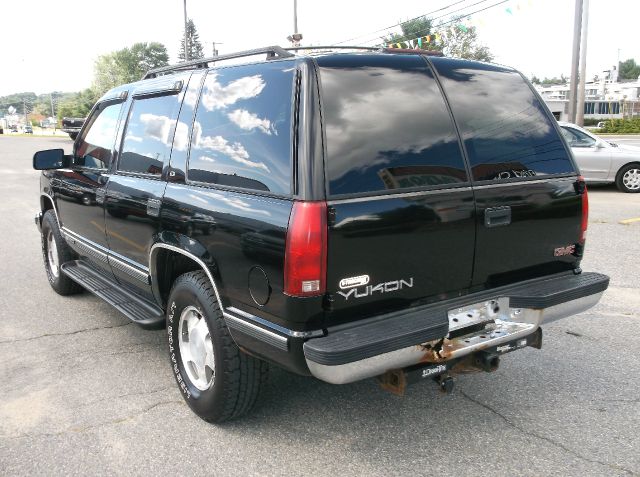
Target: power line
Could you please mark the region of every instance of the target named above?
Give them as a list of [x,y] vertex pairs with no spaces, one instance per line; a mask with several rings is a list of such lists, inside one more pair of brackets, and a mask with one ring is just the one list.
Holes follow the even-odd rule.
[[[473,15],[508,2],[511,0],[503,0],[499,2],[477,10],[464,15],[461,15],[449,21],[437,25],[437,28],[439,28],[458,22],[462,19],[469,17]],[[423,36],[422,34],[428,34],[431,30],[424,30],[419,32],[418,31],[416,38]],[[363,43],[366,44],[370,44],[378,40],[370,40]],[[476,5],[478,3],[482,3],[488,0],[483,0],[477,3],[469,6]]]
[[[441,8],[432,11],[415,17],[411,19],[398,23],[391,26],[362,35],[342,41],[335,43],[335,45],[343,44],[349,42],[381,32],[401,25],[404,23],[415,20],[422,17],[450,8],[458,4],[462,3],[467,0],[460,0]],[[489,0],[482,0],[487,1]]]

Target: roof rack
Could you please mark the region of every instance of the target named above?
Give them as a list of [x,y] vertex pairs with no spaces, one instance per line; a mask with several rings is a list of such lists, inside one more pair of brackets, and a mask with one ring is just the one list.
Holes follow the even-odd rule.
[[294,54],[279,46],[270,46],[261,48],[248,50],[189,61],[172,65],[156,68],[148,71],[142,79],[146,79],[155,78],[162,75],[184,70],[203,68],[207,68],[209,63],[224,60],[251,56],[266,53],[268,59],[294,57]]
[[308,46],[288,47],[283,50],[289,51],[304,50],[327,49],[335,50],[338,49],[348,49],[352,50],[355,49],[359,50],[376,51],[380,51],[381,47],[352,46],[339,45],[325,45],[321,46]]
[[305,50],[356,50],[373,51],[389,53],[417,54],[431,56],[443,56],[442,52],[436,51],[417,49],[406,49],[377,47],[334,45],[328,45],[324,46],[307,46],[289,47],[285,48],[278,46],[272,46],[248,50],[205,58],[190,61],[157,68],[148,71],[141,80],[155,78],[162,75],[185,70],[207,68],[211,62],[221,61],[229,59],[247,57],[266,53],[267,60],[279,58],[286,58],[296,56],[290,51]]

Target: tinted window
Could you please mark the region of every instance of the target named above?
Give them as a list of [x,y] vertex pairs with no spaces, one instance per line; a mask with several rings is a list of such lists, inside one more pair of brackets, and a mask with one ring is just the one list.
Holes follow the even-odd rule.
[[524,79],[515,71],[497,66],[447,58],[433,58],[433,63],[440,76],[465,143],[475,180],[500,180],[518,177],[543,176],[551,174],[570,173],[574,170],[563,143],[545,109]]
[[118,166],[118,170],[130,172],[160,175],[162,171],[163,164],[169,157],[175,129],[175,125],[179,109],[178,95],[173,94],[153,97],[134,99],[129,116]]
[[188,170],[189,180],[286,194],[290,194],[291,178],[291,124],[292,90],[295,67],[294,62],[279,62],[221,69],[210,71],[206,77],[194,124]]
[[116,132],[117,122],[121,110],[122,102],[116,104],[104,105],[94,112],[89,125],[83,136],[78,139],[76,150],[77,164],[86,167],[104,169],[108,168],[111,161]]
[[465,182],[467,178],[456,134],[444,101],[430,69],[422,58],[415,56],[365,55],[338,55],[318,59],[322,87],[323,115],[326,136],[327,166],[330,194],[334,195],[403,189]]

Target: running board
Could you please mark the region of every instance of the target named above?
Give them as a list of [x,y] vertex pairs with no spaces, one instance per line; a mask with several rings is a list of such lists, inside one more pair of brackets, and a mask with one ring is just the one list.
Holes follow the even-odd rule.
[[164,312],[158,307],[126,290],[116,283],[110,281],[81,260],[64,263],[61,267],[63,273],[89,291],[113,306],[133,322],[146,329],[162,329],[165,325],[165,319]]

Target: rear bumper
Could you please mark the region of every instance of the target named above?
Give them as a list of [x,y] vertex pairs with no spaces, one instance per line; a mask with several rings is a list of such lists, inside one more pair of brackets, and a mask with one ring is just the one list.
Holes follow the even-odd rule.
[[352,382],[422,363],[444,363],[482,350],[512,343],[536,333],[542,322],[549,322],[580,313],[597,304],[609,283],[609,277],[595,273],[584,273],[579,275],[567,274],[528,281],[413,310],[408,313],[396,314],[356,323],[352,326],[331,330],[324,336],[306,341],[303,348],[306,361],[312,375],[328,383],[339,384]]

